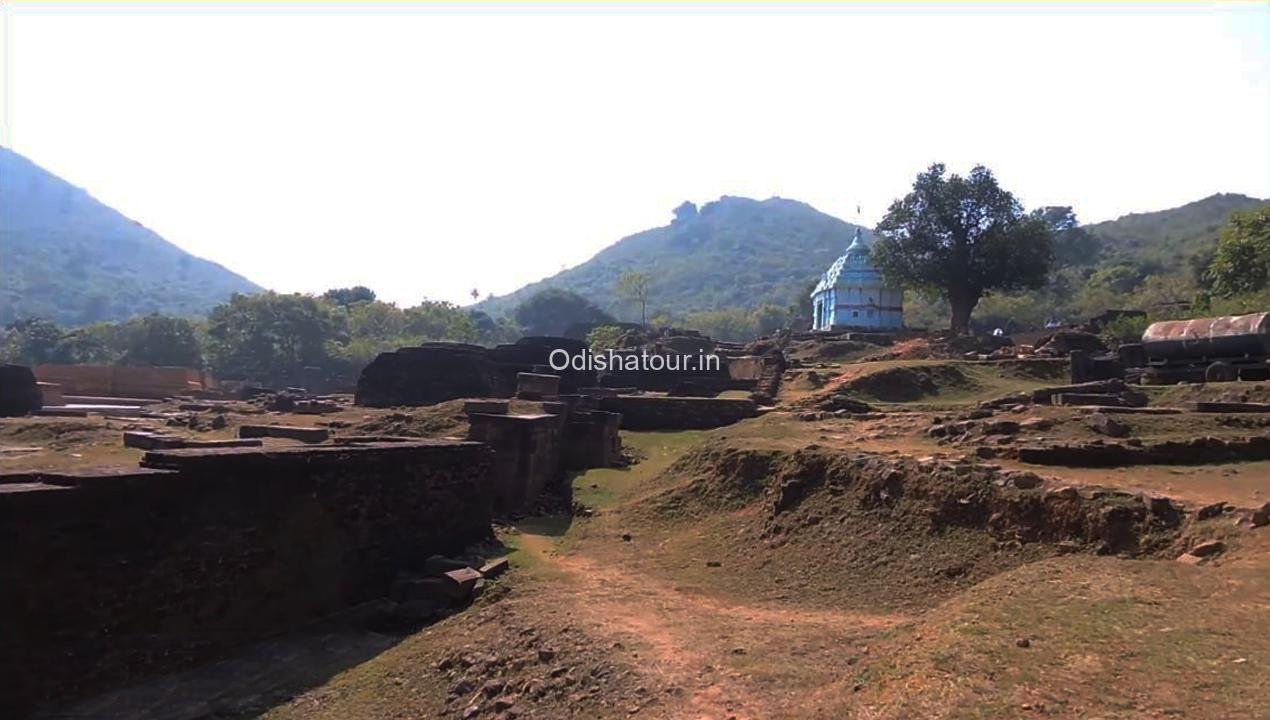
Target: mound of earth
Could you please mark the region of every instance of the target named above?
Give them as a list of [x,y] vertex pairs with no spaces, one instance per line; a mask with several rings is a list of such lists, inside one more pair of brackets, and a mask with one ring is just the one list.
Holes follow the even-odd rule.
[[979,354],[988,355],[1001,348],[1012,345],[1013,341],[1007,336],[998,337],[992,336],[954,335],[943,332],[938,334],[926,335],[899,341],[890,346],[861,358],[866,361],[934,359],[960,359],[969,354]]
[[1245,632],[1261,623],[1270,582],[1265,556],[1242,558],[1199,570],[1172,562],[1143,562],[1075,555],[1048,559],[995,576],[949,600],[880,643],[854,667],[835,694],[846,704],[870,709],[869,718],[1037,717],[1150,719],[1168,717],[1208,718],[1261,717],[1264,713],[1264,673],[1249,666],[1270,648],[1270,639]]
[[937,363],[922,365],[864,365],[850,368],[821,392],[808,398],[803,404],[819,408],[825,402],[833,403],[832,396],[844,396],[865,401],[890,402],[912,402],[940,395],[950,391],[970,391],[979,387],[979,383],[954,363]]
[[700,537],[688,543],[731,569],[728,576],[754,588],[795,587],[803,599],[823,594],[826,602],[860,601],[884,608],[923,606],[996,574],[1045,557],[1072,552],[1172,558],[1185,550],[1183,535],[1192,517],[1165,498],[1148,502],[1137,496],[1109,491],[1083,493],[1028,472],[1004,471],[989,465],[944,462],[870,453],[848,454],[815,446],[795,451],[760,450],[708,443],[686,453],[654,482],[666,488],[634,510],[647,521],[689,521]]
[[463,408],[466,400],[459,399],[442,402],[431,406],[403,408],[383,414],[374,414],[353,425],[345,434],[354,435],[377,435],[411,437],[465,436],[469,425]]
[[820,340],[816,339],[791,343],[785,350],[786,357],[793,360],[809,363],[855,359],[877,350],[879,346],[875,344],[856,340],[839,339],[835,340]]

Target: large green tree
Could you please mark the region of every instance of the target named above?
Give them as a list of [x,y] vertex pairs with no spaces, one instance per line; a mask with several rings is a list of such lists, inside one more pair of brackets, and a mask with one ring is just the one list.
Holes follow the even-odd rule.
[[537,293],[518,306],[514,312],[515,319],[527,335],[559,335],[572,326],[578,324],[609,324],[615,322],[613,318],[584,297],[573,292],[561,289],[551,288]]
[[219,375],[230,378],[245,378],[276,384],[300,383],[304,367],[329,367],[328,342],[335,339],[340,327],[330,305],[311,296],[269,292],[255,295],[234,294],[229,303],[215,307],[208,319],[209,361]]
[[137,366],[175,366],[201,369],[203,361],[197,330],[193,322],[187,319],[158,315],[151,315],[140,318],[135,318],[121,325],[117,330],[119,334],[118,342],[122,349],[122,356],[118,359],[119,364]]
[[1217,249],[1209,266],[1207,275],[1214,293],[1221,297],[1257,292],[1270,286],[1270,206],[1264,206],[1255,210],[1232,213],[1221,232]]
[[910,193],[893,203],[876,229],[877,239],[873,252],[875,261],[890,282],[946,299],[951,307],[951,329],[957,333],[968,332],[971,312],[985,294],[995,291],[1016,291],[1041,287],[1053,262],[1052,230],[1043,217],[1027,213],[1013,195],[1000,187],[990,170],[978,165],[965,177],[947,173],[943,164],[935,164],[918,176]]

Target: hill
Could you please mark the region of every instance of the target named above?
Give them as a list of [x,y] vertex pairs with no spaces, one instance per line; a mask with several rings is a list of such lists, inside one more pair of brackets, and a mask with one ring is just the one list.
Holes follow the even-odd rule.
[[1238,194],[1221,193],[1178,207],[1160,211],[1125,215],[1117,219],[1088,225],[1086,229],[1100,239],[1105,260],[1113,262],[1133,262],[1164,267],[1184,267],[1187,260],[1194,255],[1207,253],[1213,249],[1220,229],[1232,211],[1254,208],[1269,201]]
[[[555,287],[576,291],[624,319],[632,319],[632,309],[615,297],[614,286],[622,272],[639,269],[652,275],[649,316],[663,310],[679,317],[695,311],[721,309],[751,310],[768,302],[784,307],[794,301],[805,302],[809,286],[850,242],[856,227],[795,200],[776,198],[761,201],[726,196],[697,209],[688,202],[676,210],[673,223],[625,237],[582,264],[501,297],[488,299],[475,306],[494,315],[507,314],[519,303],[542,288]],[[976,318],[993,326],[1040,327],[1047,317],[1082,317],[1102,311],[1114,299],[1100,283],[1128,273],[1133,281],[1113,291],[1122,298],[1150,276],[1173,278],[1176,294],[1190,298],[1194,262],[1208,257],[1215,247],[1219,231],[1232,211],[1256,207],[1270,201],[1225,192],[1172,209],[1127,215],[1081,228],[1095,241],[1085,250],[1071,250],[1055,270],[1055,282],[1043,290],[986,300],[976,312]],[[910,292],[906,297],[906,321],[918,327],[944,327],[948,309]],[[1141,302],[1148,306],[1173,298],[1143,297]]]
[[261,287],[215,263],[194,256],[13,151],[0,147],[0,289],[0,324],[31,316],[46,317],[66,326],[117,320],[155,312],[183,316],[201,315],[236,292],[261,292]]
[[614,297],[614,286],[621,273],[635,269],[652,275],[648,314],[663,310],[678,314],[711,309],[753,309],[766,302],[785,306],[810,285],[850,243],[856,226],[818,211],[805,203],[779,198],[763,200],[725,196],[699,209],[687,202],[678,208],[673,223],[625,237],[584,263],[509,294],[481,302],[475,307],[495,315],[505,314],[535,292],[552,286],[575,291],[625,318],[632,318],[631,309]]

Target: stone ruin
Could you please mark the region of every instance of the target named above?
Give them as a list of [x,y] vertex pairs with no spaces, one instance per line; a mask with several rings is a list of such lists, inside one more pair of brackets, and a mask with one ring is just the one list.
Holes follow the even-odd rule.
[[[756,414],[758,406],[749,399],[657,396],[597,385],[595,373],[546,373],[541,363],[557,341],[533,339],[489,350],[446,342],[382,354],[363,374],[357,399],[365,404],[408,405],[467,395],[468,437],[438,440],[372,436],[327,438],[326,429],[276,425],[242,426],[239,440],[191,441],[158,433],[128,432],[124,444],[148,449],[139,467],[0,474],[0,521],[6,549],[0,568],[0,611],[8,629],[0,650],[0,717],[10,717],[219,657],[245,643],[296,629],[317,618],[378,597],[418,604],[420,592],[472,590],[473,569],[429,573],[428,562],[492,538],[492,519],[532,511],[545,493],[569,503],[569,473],[621,462],[620,427],[647,430],[719,427]],[[30,371],[0,374],[7,402],[38,389]],[[261,446],[261,437],[286,437],[316,444],[281,448]],[[768,364],[761,360],[751,363],[757,375]]]
[[577,388],[596,384],[595,372],[565,370],[558,373],[550,369],[550,356],[553,350],[561,349],[575,355],[585,349],[585,343],[567,338],[543,337],[525,337],[512,344],[505,344],[490,348],[460,343],[434,342],[380,354],[362,372],[358,380],[355,401],[359,405],[371,407],[413,406],[430,405],[459,398],[510,397],[515,394],[519,373],[549,373],[559,375],[561,391],[570,392]]
[[321,616],[388,593],[398,570],[419,565],[432,555],[454,553],[491,536],[491,449],[474,441],[422,441],[270,449],[249,448],[151,451],[145,454],[140,467],[0,475],[0,522],[6,547],[0,567],[0,613],[5,619],[4,643],[0,643],[0,717],[20,717],[38,705],[64,701],[214,658],[241,644],[298,628]]
[[44,404],[43,397],[35,376],[30,368],[18,365],[5,364],[0,366],[0,416],[19,416],[38,411]]
[[[559,376],[558,392],[570,394],[588,386],[630,389],[690,397],[714,397],[726,390],[754,391],[765,401],[775,397],[785,365],[783,353],[773,344],[759,348],[717,342],[700,336],[673,336],[645,346],[613,350],[615,358],[646,353],[663,356],[669,369],[554,370],[549,363],[553,350],[563,350],[572,358],[586,351],[585,342],[561,337],[530,337],[489,349],[461,343],[434,342],[381,354],[362,371],[357,384],[356,404],[369,407],[422,406],[463,398],[512,397],[518,393],[518,379],[521,373]],[[699,367],[702,354],[716,354],[720,360],[717,367]],[[525,391],[542,395],[544,391],[529,389]]]

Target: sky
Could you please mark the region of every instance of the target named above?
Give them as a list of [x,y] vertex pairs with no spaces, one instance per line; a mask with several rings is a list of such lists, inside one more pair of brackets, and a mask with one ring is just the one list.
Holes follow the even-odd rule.
[[668,223],[675,205],[733,195],[798,199],[845,220],[872,225],[933,161],[962,173],[982,162],[1027,206],[1072,205],[1084,223],[1172,207],[1223,191],[1270,198],[1270,3],[1130,5],[870,5],[861,3],[644,5],[410,4],[361,5],[5,2],[0,8],[4,43],[1,142],[183,247],[279,292],[309,292],[360,284],[403,306],[427,299],[469,303],[469,292],[502,294],[581,262],[625,235]]

